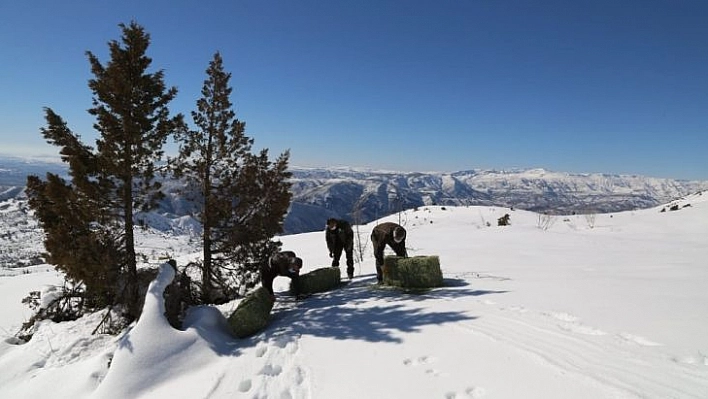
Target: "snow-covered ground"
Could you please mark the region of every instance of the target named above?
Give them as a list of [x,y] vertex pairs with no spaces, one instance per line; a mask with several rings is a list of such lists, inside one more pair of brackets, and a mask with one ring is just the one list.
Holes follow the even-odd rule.
[[[34,266],[30,274],[0,273],[0,371],[0,398],[512,398],[708,398],[708,192],[677,201],[678,211],[659,212],[662,207],[625,213],[550,217],[523,211],[482,207],[423,207],[400,216],[408,231],[409,255],[439,255],[446,285],[419,295],[375,287],[374,263],[370,245],[351,285],[295,303],[285,295],[289,280],[279,277],[275,283],[278,297],[268,329],[248,339],[232,338],[224,321],[238,303],[193,309],[182,332],[171,328],[162,315],[161,289],[171,280],[170,270],[165,268],[148,292],[144,314],[135,326],[120,336],[90,335],[102,315],[91,315],[70,323],[43,323],[29,344],[15,345],[10,337],[30,313],[19,301],[30,291],[60,282],[60,276],[47,266]],[[305,260],[304,272],[330,264],[323,231],[282,237],[285,249],[296,251]],[[184,265],[191,250],[175,246],[182,241],[157,236],[143,243],[154,255],[183,253],[176,260]],[[499,227],[496,220],[509,212],[512,226]],[[359,228],[364,241],[375,222]],[[381,220],[399,221],[398,214]]]

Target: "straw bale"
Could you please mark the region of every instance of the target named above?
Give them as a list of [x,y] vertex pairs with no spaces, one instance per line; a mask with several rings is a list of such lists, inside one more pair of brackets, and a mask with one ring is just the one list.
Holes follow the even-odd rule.
[[273,301],[267,290],[263,287],[259,287],[247,295],[239,304],[235,310],[228,319],[229,324],[233,332],[237,337],[242,338],[255,334],[265,328],[269,322],[271,312],[273,305]]
[[416,256],[408,258],[388,255],[384,258],[383,275],[383,284],[407,288],[424,288],[439,287],[443,285],[443,279],[438,256]]
[[[323,267],[299,276],[298,294],[309,294],[328,291],[333,289],[339,286],[341,282],[340,271],[339,267]],[[291,282],[291,290],[293,290],[293,282]]]

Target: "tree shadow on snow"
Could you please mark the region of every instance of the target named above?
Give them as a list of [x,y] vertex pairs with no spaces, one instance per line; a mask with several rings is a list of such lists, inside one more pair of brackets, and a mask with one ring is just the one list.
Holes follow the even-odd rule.
[[368,287],[370,295],[356,295],[350,300],[359,301],[367,301],[373,298],[386,301],[399,301],[402,299],[413,301],[424,301],[434,299],[440,299],[453,300],[471,297],[494,294],[502,294],[509,291],[503,290],[485,290],[473,289],[467,288],[471,285],[465,279],[443,278],[443,286],[431,288],[404,288],[380,285],[375,284],[376,279],[372,278],[352,283],[354,287]]
[[445,304],[431,302],[432,306],[426,306],[426,301],[454,301],[460,299],[485,295],[503,294],[508,291],[475,290],[469,288],[470,284],[464,279],[445,278],[443,287],[421,290],[410,290],[376,285],[375,275],[362,276],[345,286],[298,301],[284,294],[278,294],[278,299],[272,311],[269,325],[262,331],[247,338],[237,338],[230,334],[226,319],[215,307],[207,306],[192,310],[185,327],[194,331],[218,354],[224,356],[239,356],[245,347],[255,347],[265,340],[284,348],[299,335],[309,335],[344,340],[349,339],[373,342],[402,342],[397,333],[413,333],[421,331],[425,326],[473,320],[477,318],[464,311],[444,311]]
[[372,342],[388,342],[401,343],[401,338],[397,337],[397,332],[412,333],[421,331],[424,326],[469,321],[477,318],[463,311],[440,311],[446,305],[424,306],[417,306],[427,300],[453,300],[463,297],[500,294],[507,291],[468,290],[464,281],[445,279],[445,286],[420,292],[404,292],[399,289],[378,286],[374,284],[375,278],[370,279],[358,279],[346,286],[332,291],[315,295],[302,301],[296,302],[281,297],[274,307],[271,322],[264,335],[269,338],[276,339],[287,336],[308,335],[338,339],[354,339]]

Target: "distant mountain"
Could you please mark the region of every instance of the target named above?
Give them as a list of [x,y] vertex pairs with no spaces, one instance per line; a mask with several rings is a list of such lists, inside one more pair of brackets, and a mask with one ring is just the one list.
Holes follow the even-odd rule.
[[27,175],[36,175],[44,177],[47,172],[50,172],[62,175],[66,173],[66,166],[58,161],[56,162],[49,162],[43,159],[33,159],[14,157],[0,156],[0,201],[16,197],[22,193],[27,180]]
[[[427,205],[465,206],[470,205],[500,206],[559,214],[582,213],[603,213],[652,207],[695,192],[708,189],[708,181],[686,181],[630,175],[592,174],[573,174],[534,169],[502,171],[490,170],[472,170],[449,173],[390,172],[347,168],[292,168],[293,201],[284,224],[285,234],[322,230],[328,217],[342,218],[359,223],[365,223],[402,210]],[[158,211],[145,216],[147,223],[162,230],[193,230],[199,228],[189,217],[194,207],[185,199],[184,186],[179,182],[171,181],[164,184],[167,195]],[[66,171],[62,164],[23,160],[18,158],[0,158],[0,201],[16,198],[22,199],[27,174],[42,175],[48,171],[65,175]]]
[[342,168],[293,168],[293,204],[285,222],[286,232],[293,233],[323,229],[327,217],[338,217],[361,223],[365,223],[400,210],[427,205],[473,205],[500,206],[559,214],[582,213],[603,213],[652,207],[695,192],[708,189],[708,181],[688,181],[625,175],[560,173],[537,169],[503,171],[489,170],[472,170],[449,173],[405,173]]

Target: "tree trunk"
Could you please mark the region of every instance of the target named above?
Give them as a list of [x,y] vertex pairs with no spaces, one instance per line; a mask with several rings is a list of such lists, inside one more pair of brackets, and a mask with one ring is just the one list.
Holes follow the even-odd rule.
[[[126,271],[127,269],[126,301],[130,315],[137,319],[142,311],[138,308],[140,303],[136,259],[135,244],[134,246],[133,197],[131,167],[131,162],[127,162],[125,167],[127,171],[124,190],[124,225],[126,253]],[[129,153],[127,158],[131,158]]]
[[206,168],[204,172],[203,195],[204,195],[203,210],[203,259],[202,282],[202,299],[204,303],[211,303],[213,299],[212,272],[212,246],[211,237],[212,231],[211,200],[211,186],[210,181],[211,177],[209,168],[211,156],[207,156]]

